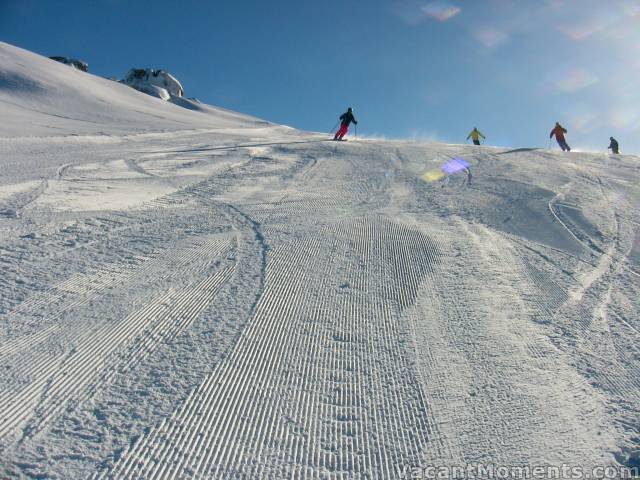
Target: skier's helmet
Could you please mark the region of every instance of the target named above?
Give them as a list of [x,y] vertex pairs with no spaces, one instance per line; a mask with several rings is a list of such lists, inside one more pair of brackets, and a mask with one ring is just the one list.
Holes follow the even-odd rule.
[[352,107],[348,107],[348,111],[347,109],[348,112],[352,112]]
[[610,140],[614,140],[614,138],[612,137],[610,137]]

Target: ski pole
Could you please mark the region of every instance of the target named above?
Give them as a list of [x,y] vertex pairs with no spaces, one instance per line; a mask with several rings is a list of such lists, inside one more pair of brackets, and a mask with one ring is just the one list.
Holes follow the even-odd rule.
[[357,124],[355,124],[354,127],[354,137],[357,137]]
[[335,129],[338,125],[338,124],[340,121],[339,119],[334,126],[332,128],[329,133],[329,134],[333,133]]

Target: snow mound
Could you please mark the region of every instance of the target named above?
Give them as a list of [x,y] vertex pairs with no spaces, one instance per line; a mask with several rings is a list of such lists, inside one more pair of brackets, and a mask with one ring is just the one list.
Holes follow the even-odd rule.
[[172,97],[177,97],[179,98],[184,96],[184,90],[180,82],[172,75],[164,70],[146,69],[139,69],[135,68],[130,70],[121,82],[135,89],[164,100],[168,100]]
[[[83,72],[42,56],[8,44],[0,42],[0,101],[3,106],[0,110],[0,137],[38,137],[78,135],[118,135],[202,129],[241,128],[252,128],[270,126],[267,122],[245,115],[212,106],[197,104],[182,98],[182,85],[167,73],[152,76],[149,84],[165,90],[165,101],[140,92],[124,84]],[[159,97],[161,90],[155,90]]]

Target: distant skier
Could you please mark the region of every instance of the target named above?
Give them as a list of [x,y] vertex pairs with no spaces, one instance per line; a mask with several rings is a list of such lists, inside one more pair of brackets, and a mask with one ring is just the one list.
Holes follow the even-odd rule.
[[340,122],[340,127],[334,136],[334,140],[343,140],[343,137],[347,134],[349,125],[352,121],[357,126],[357,122],[353,114],[353,110],[350,106],[347,111],[339,117]]
[[610,144],[608,148],[609,149],[611,149],[613,154],[619,154],[619,145],[617,141],[612,137],[610,137]]
[[571,151],[570,147],[567,143],[564,135],[568,131],[560,125],[559,122],[556,122],[555,126],[550,134],[550,139],[555,135],[558,144],[563,151]]
[[470,137],[471,138],[474,144],[479,146],[480,144],[480,137],[484,138],[482,139],[486,139],[486,138],[475,126],[474,128],[470,133],[467,138],[467,141]]

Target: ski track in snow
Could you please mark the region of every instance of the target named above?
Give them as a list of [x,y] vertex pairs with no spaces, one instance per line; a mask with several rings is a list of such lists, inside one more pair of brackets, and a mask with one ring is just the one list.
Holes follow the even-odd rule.
[[[32,379],[27,388],[17,392],[9,391],[0,397],[0,419],[0,438],[32,416],[38,425],[47,423],[52,415],[65,405],[72,396],[77,402],[83,399],[83,390],[89,390],[97,379],[104,382],[108,377],[108,369],[113,369],[111,356],[118,350],[126,348],[129,352],[117,356],[118,368],[128,368],[141,360],[148,351],[152,350],[155,343],[169,339],[190,324],[214,296],[217,291],[234,271],[230,266],[220,272],[187,289],[175,292],[171,291],[148,304],[144,308],[115,324],[109,324],[95,331],[80,330],[78,325],[68,325],[75,331],[72,340],[74,348],[59,357],[49,358],[45,355],[40,358],[31,358],[32,364],[22,365],[15,374]],[[200,260],[208,253],[213,253],[214,257],[222,253],[217,247],[220,241],[208,246],[211,252],[198,252]],[[19,346],[23,349],[33,346],[33,342],[44,341],[41,334]],[[75,286],[78,282],[65,282],[64,287]],[[45,336],[59,332],[44,331]],[[36,428],[28,426],[29,432]]]
[[[208,478],[234,474],[253,476],[307,476],[315,472],[338,472],[360,474],[377,471],[389,477],[394,475],[394,466],[404,460],[415,463],[430,431],[423,398],[404,354],[404,342],[391,307],[396,301],[400,308],[409,302],[408,297],[417,290],[416,278],[410,281],[405,292],[380,292],[382,298],[372,299],[366,269],[345,278],[358,295],[337,295],[335,307],[325,303],[340,286],[332,285],[335,273],[340,271],[340,257],[327,258],[322,277],[317,277],[319,262],[325,251],[344,254],[350,244],[356,248],[361,262],[367,266],[384,251],[382,238],[400,243],[399,253],[409,253],[413,245],[402,245],[402,230],[392,225],[381,228],[367,222],[354,228],[341,225],[333,232],[320,232],[335,238],[333,245],[324,245],[313,239],[273,251],[263,293],[253,318],[231,355],[189,398],[168,420],[139,441],[110,475],[114,478],[168,478],[190,476]],[[424,261],[428,262],[431,245],[423,238],[425,248]],[[385,370],[376,373],[375,364],[384,360]],[[290,346],[285,351],[278,346],[283,344]]]
[[[57,306],[49,315],[50,320],[59,318],[71,309],[87,302],[102,291],[124,283],[135,275],[156,274],[159,281],[171,277],[173,271],[163,269],[165,265],[170,264],[176,269],[183,269],[188,265],[192,268],[203,269],[208,265],[201,259],[208,254],[210,258],[215,258],[222,253],[221,249],[228,248],[228,240],[223,238],[213,238],[209,241],[194,245],[187,248],[171,252],[162,257],[150,258],[141,257],[123,267],[119,265],[110,265],[93,272],[80,274],[73,277],[40,294],[36,294],[21,304],[7,316],[38,316],[41,309],[48,305]],[[57,323],[47,328],[41,330],[32,336],[0,346],[0,358],[33,347],[50,335],[58,333],[62,326]],[[197,265],[191,265],[194,261],[198,261]],[[70,325],[74,329],[78,326]]]
[[15,218],[19,217],[24,209],[32,203],[46,190],[48,183],[46,180],[42,180],[32,187],[28,187],[20,190],[7,198],[3,199],[0,198],[0,217]]
[[[1,210],[19,212],[0,219],[11,229],[0,245],[13,280],[24,279],[17,289],[4,288],[0,360],[7,377],[0,377],[0,453],[6,461],[0,471],[6,476],[103,479],[252,478],[398,478],[409,469],[428,465],[482,462],[509,465],[576,463],[583,466],[631,464],[637,460],[640,369],[637,266],[632,256],[638,223],[637,196],[627,193],[631,205],[612,202],[620,172],[610,164],[611,180],[597,158],[537,151],[504,154],[498,149],[362,140],[336,144],[302,134],[265,134],[246,137],[233,133],[214,142],[204,133],[139,140],[136,154],[127,142],[100,146],[100,158],[62,162],[50,182],[66,182],[65,195],[47,188],[48,179],[21,187],[0,199]],[[248,311],[243,328],[228,333],[230,342],[213,363],[158,412],[110,430],[110,443],[85,443],[92,454],[82,455],[83,439],[73,451],[64,451],[64,419],[80,422],[86,413],[109,403],[104,393],[117,377],[135,380],[143,367],[169,368],[160,347],[191,341],[196,351],[216,348],[194,333],[199,328],[222,329],[213,312],[224,318],[233,297]],[[145,195],[128,208],[110,208],[108,192],[72,215],[51,206],[50,197],[77,204],[76,196],[111,184],[137,191],[146,182],[164,182],[170,192]],[[431,183],[421,175],[459,154],[471,163],[470,171]],[[520,206],[532,216],[518,223],[504,205]],[[538,225],[555,225],[554,237],[541,238]],[[33,230],[31,248],[18,249],[20,237]],[[100,431],[106,423],[98,418],[84,428]],[[109,315],[109,303],[120,297],[123,303]],[[544,175],[551,162],[561,173]]]

